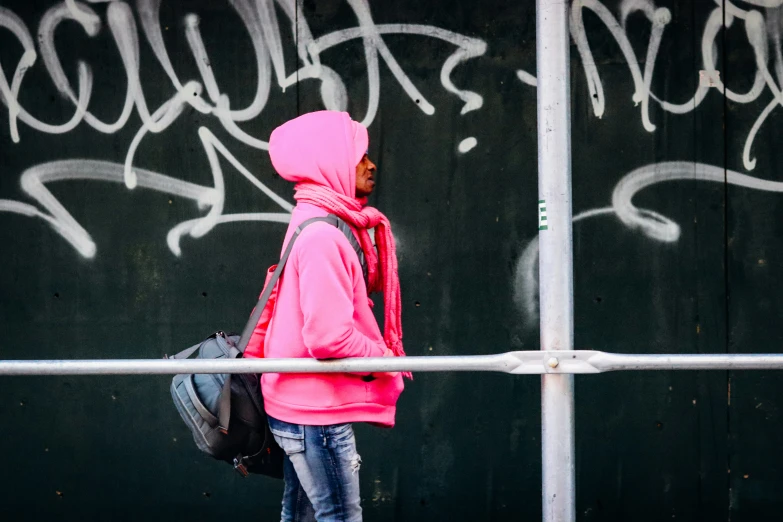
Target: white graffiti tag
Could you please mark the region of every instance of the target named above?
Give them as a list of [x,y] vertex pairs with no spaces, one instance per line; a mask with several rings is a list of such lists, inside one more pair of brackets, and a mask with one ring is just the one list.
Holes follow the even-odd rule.
[[[250,173],[204,125],[196,130],[212,171],[213,187],[199,186],[134,166],[137,150],[146,136],[163,132],[173,124],[188,106],[213,118],[235,140],[254,149],[268,150],[267,142],[244,131],[238,124],[258,118],[268,102],[273,75],[281,91],[307,78],[321,81],[320,94],[325,108],[343,110],[347,108],[347,88],[338,73],[320,61],[321,52],[354,39],[362,40],[367,69],[368,102],[362,123],[369,127],[377,113],[380,96],[380,63],[384,63],[416,107],[429,116],[436,110],[408,77],[383,40],[383,35],[406,35],[434,38],[457,47],[441,66],[440,81],[445,89],[463,101],[462,114],[481,108],[483,100],[479,94],[456,87],[451,78],[452,71],[461,63],[486,53],[486,42],[432,26],[415,24],[374,24],[367,0],[347,0],[359,25],[315,37],[295,0],[233,0],[229,2],[243,24],[254,51],[257,72],[254,97],[248,106],[236,109],[221,88],[200,30],[200,18],[193,13],[184,16],[184,33],[200,77],[196,80],[182,81],[173,66],[165,44],[160,19],[161,0],[136,0],[136,13],[123,1],[110,1],[105,8],[105,21],[125,73],[124,101],[114,121],[100,120],[90,109],[94,77],[92,67],[83,61],[77,62],[76,86],[72,85],[57,52],[54,33],[61,24],[78,24],[89,39],[98,37],[105,22],[92,6],[75,0],[66,0],[48,9],[40,20],[37,37],[33,38],[24,21],[8,8],[0,7],[0,28],[10,31],[23,48],[10,83],[0,63],[0,100],[7,108],[11,141],[20,143],[20,122],[36,131],[51,134],[65,134],[83,123],[101,133],[114,134],[127,125],[135,111],[142,123],[129,145],[122,164],[76,159],[43,164],[28,169],[21,177],[23,190],[41,206],[10,200],[0,200],[0,211],[43,219],[84,257],[93,257],[98,249],[88,233],[44,186],[50,182],[76,179],[121,182],[129,189],[140,187],[183,197],[197,202],[206,215],[177,225],[168,234],[167,242],[173,254],[180,255],[181,236],[202,237],[220,223],[243,221],[288,222],[292,206]],[[42,64],[58,93],[74,107],[68,122],[53,124],[31,114],[19,101],[27,71]],[[283,210],[277,213],[224,214],[225,198],[224,180],[218,155],[222,155],[239,172]],[[168,100],[156,108],[149,108],[140,77],[141,63],[140,55],[141,33],[173,88]],[[283,12],[296,33],[296,49],[301,66],[295,72],[286,71],[277,7]],[[467,137],[459,144],[458,153],[466,153],[478,144],[475,137]]]
[[[783,7],[783,0],[746,0],[751,6],[764,8],[767,16],[754,9],[743,9],[726,0],[715,0],[717,7],[709,14],[700,42],[701,68],[713,81],[710,85],[699,84],[692,98],[681,103],[668,102],[652,92],[651,86],[660,47],[666,27],[672,20],[670,9],[656,7],[653,0],[622,0],[619,9],[619,16],[615,17],[607,7],[597,0],[573,0],[570,16],[570,31],[579,53],[585,74],[594,116],[602,118],[606,109],[606,100],[602,81],[591,50],[583,20],[583,10],[589,10],[599,18],[617,43],[631,75],[633,90],[631,101],[640,107],[643,128],[650,133],[656,130],[650,114],[651,101],[667,112],[674,114],[684,114],[697,109],[713,87],[733,103],[748,104],[760,98],[767,87],[773,96],[749,130],[743,149],[742,158],[744,169],[751,170],[755,169],[756,161],[751,154],[753,143],[761,127],[776,107],[783,104]],[[737,20],[743,23],[748,44],[753,50],[756,68],[753,84],[746,93],[736,93],[724,84],[717,73],[718,51],[716,43],[722,30],[730,28]],[[642,13],[652,25],[642,68],[629,39],[625,27],[629,16],[637,12]],[[520,69],[516,74],[522,83],[536,87],[536,77]],[[768,65],[774,59],[774,76]],[[694,77],[701,71],[694,70]]]
[[[596,216],[614,215],[626,226],[641,233],[645,236],[656,241],[672,243],[679,239],[681,230],[679,225],[668,218],[653,210],[635,207],[632,200],[637,193],[652,185],[665,182],[683,180],[709,181],[729,184],[756,190],[779,193],[783,193],[783,182],[765,180],[719,167],[694,162],[665,162],[648,165],[634,170],[623,177],[615,187],[612,196],[612,204],[608,207],[593,209],[578,214],[573,217],[574,223]],[[538,317],[538,236],[528,243],[517,263],[514,286],[514,301],[519,310],[524,313],[526,327],[534,327]]]

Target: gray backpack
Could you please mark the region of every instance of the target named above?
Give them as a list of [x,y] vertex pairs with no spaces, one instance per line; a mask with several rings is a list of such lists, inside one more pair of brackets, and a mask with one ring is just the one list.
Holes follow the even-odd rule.
[[[274,440],[267,423],[260,386],[260,374],[180,374],[173,378],[170,390],[176,408],[185,423],[189,427],[198,448],[211,457],[231,463],[242,476],[254,473],[279,478],[283,476],[283,451]],[[326,222],[340,229],[356,251],[366,279],[367,273],[366,262],[361,246],[346,223],[332,214],[326,217],[309,219],[298,226],[290,240],[276,269],[271,277],[241,335],[229,334],[219,331],[211,335],[204,341],[169,358],[184,359],[195,355],[199,359],[241,358],[274,287],[282,273],[295,241],[305,227],[315,222]]]

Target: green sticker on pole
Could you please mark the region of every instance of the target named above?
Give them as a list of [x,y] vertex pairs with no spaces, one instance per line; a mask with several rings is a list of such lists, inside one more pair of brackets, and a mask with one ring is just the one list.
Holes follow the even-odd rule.
[[539,230],[548,230],[547,221],[547,217],[545,200],[539,200],[538,204],[539,226]]

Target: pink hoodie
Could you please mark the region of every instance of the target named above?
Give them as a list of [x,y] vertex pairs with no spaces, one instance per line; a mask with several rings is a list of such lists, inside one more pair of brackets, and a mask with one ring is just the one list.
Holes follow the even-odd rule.
[[[307,358],[382,357],[386,347],[372,311],[359,259],[342,232],[328,223],[315,223],[308,226],[297,239],[279,283],[277,301],[265,342],[265,358]],[[378,373],[373,381],[360,373],[282,374],[266,373],[260,378],[266,411],[273,417],[291,423],[310,425],[325,425],[352,422],[367,422],[388,426],[394,426],[396,402],[403,388],[402,375]],[[310,181],[324,185],[344,195],[354,196],[356,166],[367,150],[368,138],[366,129],[342,112],[322,111],[303,115],[275,129],[270,139],[270,157],[277,172],[288,181]],[[299,224],[310,218],[326,216],[327,212],[311,204],[301,203],[295,207],[284,243],[285,247]]]

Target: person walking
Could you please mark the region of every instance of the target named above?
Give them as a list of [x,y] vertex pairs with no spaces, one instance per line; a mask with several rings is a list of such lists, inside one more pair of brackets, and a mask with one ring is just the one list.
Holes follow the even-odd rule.
[[[400,289],[394,240],[388,218],[366,203],[377,183],[377,169],[368,156],[368,130],[344,112],[321,111],[302,115],[273,130],[268,144],[272,165],[281,177],[295,183],[295,205],[284,243],[285,247],[299,225],[309,219],[334,214],[349,226],[362,251],[357,254],[344,232],[331,224],[319,221],[304,228],[295,243],[277,290],[277,299],[263,344],[264,357],[332,359],[352,357],[403,356]],[[397,400],[403,389],[403,375],[397,373],[366,373],[262,374],[261,386],[270,429],[284,452],[284,488],[281,521],[358,522],[362,520],[359,483],[360,463],[352,423],[363,422],[385,427],[394,426]],[[373,314],[369,292],[384,292],[384,331],[382,335]],[[368,230],[375,229],[376,250]]]

